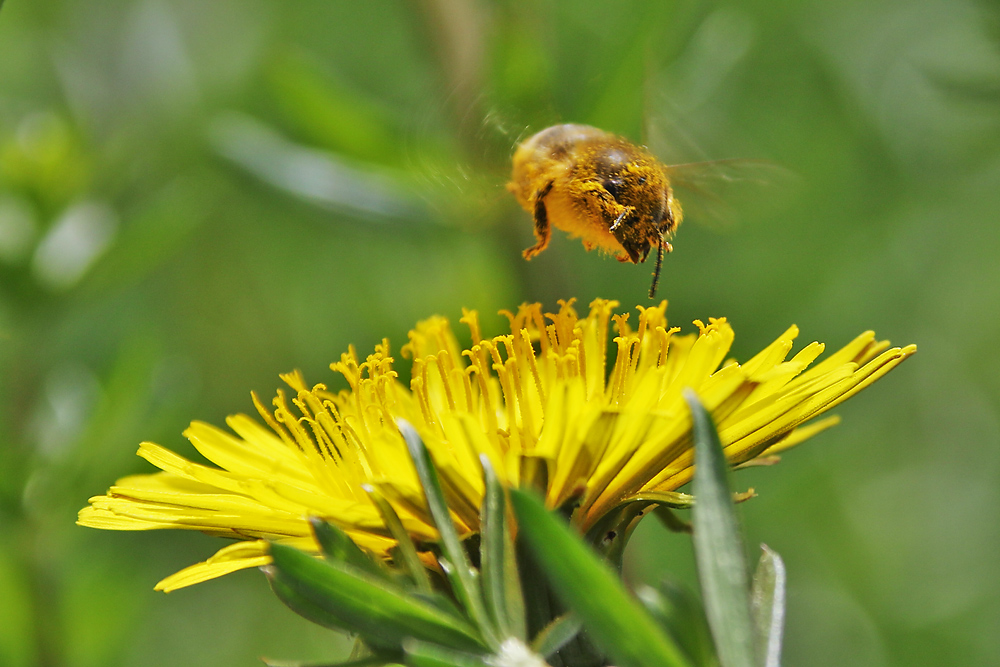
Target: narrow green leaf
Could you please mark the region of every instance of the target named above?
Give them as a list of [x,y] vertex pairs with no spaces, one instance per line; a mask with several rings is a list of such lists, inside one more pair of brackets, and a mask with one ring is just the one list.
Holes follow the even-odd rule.
[[392,164],[398,161],[398,139],[395,134],[391,116],[360,91],[324,72],[321,61],[296,53],[279,53],[269,60],[266,72],[276,101],[293,125],[313,142],[322,146],[358,159]]
[[545,509],[541,501],[526,492],[510,489],[510,498],[516,512],[520,528],[539,566],[543,569],[556,593],[580,618],[594,644],[620,667],[663,667],[688,665],[678,647],[659,627],[653,618],[632,599],[612,570],[593,553],[565,523]]
[[486,647],[478,632],[463,619],[452,616],[434,605],[410,595],[403,589],[390,582],[375,578],[345,564],[320,560],[293,548],[271,543],[270,550],[273,561],[271,570],[272,584],[283,601],[291,597],[297,605],[289,607],[313,621],[315,617],[331,619],[325,625],[356,632],[374,647],[400,647],[404,638],[412,637],[469,650],[480,650]]
[[722,667],[754,667],[753,627],[750,612],[748,566],[728,480],[728,465],[714,424],[693,390],[685,388],[684,395],[692,414],[695,457],[694,494],[697,499],[693,511],[695,557],[707,616]]
[[484,596],[488,611],[491,615],[501,637],[514,636],[522,640],[526,638],[524,604],[513,545],[506,514],[506,497],[502,486],[489,460],[484,454],[480,458],[484,474],[485,494],[481,508],[481,570]]
[[297,661],[275,661],[264,658],[261,660],[269,667],[379,667],[383,665],[391,664],[394,661],[384,658],[372,656],[360,659],[337,662],[323,663],[317,663]]
[[481,507],[481,568],[484,599],[500,635],[505,636],[510,634],[506,605],[506,592],[504,572],[505,561],[504,554],[505,547],[504,536],[506,502],[503,490],[487,457],[482,457],[485,492]]
[[557,602],[553,591],[531,552],[527,542],[519,535],[515,543],[515,548],[524,597],[525,615],[528,637],[535,636],[551,623],[554,618],[565,612],[565,608],[554,609]]
[[380,578],[386,578],[386,572],[340,528],[317,517],[310,517],[309,521],[322,553],[325,557],[334,561],[343,562],[364,572]]
[[411,424],[399,418],[397,424],[403,436],[423,487],[429,511],[440,534],[440,544],[443,556],[441,565],[448,577],[457,598],[489,644],[495,649],[498,645],[495,629],[486,612],[477,573],[471,566],[458,536],[442,491],[435,466],[421,438]]
[[761,548],[763,552],[754,575],[751,593],[751,608],[753,612],[757,643],[757,663],[759,667],[779,667],[785,611],[786,570],[783,561],[779,555],[762,543]]
[[650,613],[671,635],[696,667],[718,667],[718,662],[704,610],[694,592],[665,580],[658,588],[643,586],[636,591],[636,595]]
[[437,645],[413,639],[404,641],[405,662],[412,667],[490,667],[481,657],[474,654],[447,649]]
[[395,550],[398,555],[399,564],[407,573],[418,590],[428,594],[432,592],[433,588],[428,574],[409,535],[391,504],[371,486],[366,484],[362,487],[372,500],[376,506],[391,535],[398,542]]
[[411,591],[411,595],[415,598],[426,602],[436,607],[446,613],[457,618],[462,618],[466,615],[458,606],[451,597],[440,591],[434,591],[427,593],[420,591]]
[[568,612],[555,619],[547,626],[532,640],[531,649],[544,658],[548,658],[559,650],[567,643],[577,636],[582,627],[582,622],[574,613]]
[[294,612],[314,623],[330,629],[345,630],[349,628],[350,624],[343,616],[331,612],[315,603],[313,600],[302,595],[296,590],[284,579],[278,577],[274,568],[267,568],[265,571],[272,590],[279,599]]

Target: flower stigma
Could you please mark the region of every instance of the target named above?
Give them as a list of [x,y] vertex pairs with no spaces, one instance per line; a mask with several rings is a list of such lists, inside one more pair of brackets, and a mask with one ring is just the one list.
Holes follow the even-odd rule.
[[634,327],[628,313],[616,314],[617,301],[596,299],[582,317],[568,300],[554,313],[543,313],[540,304],[524,304],[514,313],[506,311],[511,333],[484,338],[476,311],[464,310],[460,322],[466,326],[472,343],[463,349],[446,318],[435,316],[418,323],[399,353],[413,364],[409,388],[399,381],[387,339],[361,362],[352,346],[331,368],[345,378],[347,387],[334,392],[324,384],[309,385],[299,371],[280,376],[289,389],[279,389],[269,405],[252,395],[261,421],[240,413],[226,419],[230,432],[197,420],[183,433],[211,465],[191,461],[155,443],[143,442],[137,452],[161,472],[125,477],[79,512],[78,524],[112,530],[187,529],[238,540],[206,560],[161,580],[156,589],[170,591],[245,568],[269,564],[268,540],[319,553],[308,519],[318,516],[339,526],[363,549],[384,560],[395,543],[366,487],[373,488],[390,503],[416,544],[432,543],[437,536],[419,480],[396,422],[403,418],[414,426],[433,458],[459,536],[478,532],[484,487],[480,455],[486,456],[505,486],[536,488],[550,508],[570,508],[570,521],[584,535],[603,518],[645,493],[671,493],[692,479],[691,419],[681,391],[693,387],[714,419],[731,466],[774,462],[775,456],[839,422],[836,416],[814,419],[879,379],[915,352],[915,346],[892,347],[868,331],[816,364],[825,346],[814,341],[791,355],[798,329],[794,325],[742,365],[728,356],[735,334],[725,317],[694,322],[698,330],[689,334],[667,324],[665,301],[654,307],[639,306]]

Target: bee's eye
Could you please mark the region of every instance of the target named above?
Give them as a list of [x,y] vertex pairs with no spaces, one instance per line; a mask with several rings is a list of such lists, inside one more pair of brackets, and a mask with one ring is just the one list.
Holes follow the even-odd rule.
[[602,183],[605,189],[617,200],[621,194],[622,186],[622,181],[618,179],[605,179]]
[[638,183],[641,185],[646,183],[648,177],[642,176],[638,179]]

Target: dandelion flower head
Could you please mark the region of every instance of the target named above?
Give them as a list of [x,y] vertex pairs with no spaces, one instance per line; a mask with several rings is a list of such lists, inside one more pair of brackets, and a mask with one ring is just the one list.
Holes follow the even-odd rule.
[[549,507],[573,506],[572,522],[584,533],[615,509],[642,494],[673,492],[692,478],[691,420],[681,390],[693,387],[715,419],[728,460],[733,466],[768,459],[838,422],[836,417],[815,418],[874,382],[913,353],[916,347],[892,348],[868,331],[816,364],[825,346],[811,342],[789,358],[798,330],[795,325],[742,365],[728,357],[735,333],[725,318],[696,321],[697,331],[685,334],[667,323],[665,301],[654,307],[639,307],[634,324],[628,314],[614,314],[619,302],[597,299],[582,317],[571,302],[561,302],[557,313],[543,313],[540,304],[523,304],[516,313],[505,312],[511,333],[484,338],[476,311],[463,311],[472,344],[463,350],[445,317],[433,317],[417,324],[399,354],[413,363],[409,388],[399,381],[387,339],[362,361],[352,348],[330,367],[345,378],[347,387],[336,392],[323,383],[310,386],[298,371],[281,376],[289,389],[279,390],[269,406],[252,396],[261,421],[240,413],[227,419],[230,431],[194,421],[184,434],[211,465],[190,461],[159,445],[143,442],[137,452],[161,471],[123,478],[79,513],[80,525],[116,530],[189,529],[238,540],[206,560],[162,580],[156,588],[168,591],[269,562],[268,539],[318,553],[308,519],[315,515],[339,525],[363,548],[385,559],[394,543],[368,490],[374,489],[390,502],[415,541],[433,541],[437,534],[396,420],[405,419],[416,428],[436,463],[456,527],[462,535],[478,532],[483,485],[480,455],[486,455],[506,486],[538,488]]

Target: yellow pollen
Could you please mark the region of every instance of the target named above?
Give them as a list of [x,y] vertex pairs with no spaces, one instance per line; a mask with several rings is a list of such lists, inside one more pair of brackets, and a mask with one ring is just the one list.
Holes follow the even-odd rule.
[[445,317],[433,317],[417,324],[399,354],[412,362],[409,387],[399,381],[386,339],[361,364],[353,346],[329,367],[342,376],[348,388],[334,392],[325,384],[308,385],[300,372],[281,375],[289,390],[278,389],[269,409],[255,393],[251,399],[265,425],[241,414],[227,420],[235,435],[198,422],[184,433],[215,467],[191,462],[157,445],[143,443],[139,454],[161,469],[157,474],[125,478],[80,513],[80,523],[102,528],[129,530],[170,527],[199,530],[245,541],[160,583],[165,591],[266,562],[266,550],[256,538],[275,540],[318,552],[306,516],[320,516],[341,525],[362,547],[385,558],[394,544],[366,487],[373,489],[394,507],[407,531],[421,542],[438,538],[419,481],[396,422],[402,418],[414,425],[434,459],[456,526],[463,536],[479,530],[479,508],[484,490],[479,456],[487,456],[505,485],[537,487],[549,506],[571,509],[571,520],[583,533],[641,492],[674,490],[692,478],[691,421],[681,392],[692,387],[715,418],[728,460],[734,465],[765,461],[834,424],[835,418],[809,422],[877,380],[916,351],[914,347],[892,348],[868,331],[815,364],[824,347],[814,342],[791,354],[798,329],[790,326],[770,345],[742,365],[728,357],[735,333],[724,317],[696,321],[697,332],[684,334],[667,323],[666,302],[639,309],[634,331],[627,313],[615,315],[616,301],[596,299],[582,318],[571,300],[560,301],[557,313],[544,313],[538,304],[522,304],[515,312],[504,311],[511,332],[484,339],[476,311],[464,309],[460,321],[469,328],[472,344],[462,350]]

